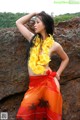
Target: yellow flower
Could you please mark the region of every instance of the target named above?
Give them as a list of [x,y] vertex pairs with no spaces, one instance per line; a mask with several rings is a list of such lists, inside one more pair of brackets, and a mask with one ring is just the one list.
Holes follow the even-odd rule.
[[32,53],[34,54],[31,54],[30,59],[30,61],[37,61],[38,60],[38,56],[37,58],[36,54]]
[[43,66],[39,65],[37,65],[34,70],[34,73],[39,74],[43,74],[45,70],[45,68]]
[[39,61],[36,63],[40,65],[40,64],[43,65],[47,65],[45,64],[49,63],[50,59],[50,57],[45,54],[41,54],[43,55],[39,55]]
[[35,39],[37,40],[33,40],[33,42],[35,45],[36,47],[40,42],[40,37],[39,39],[38,34]]
[[[49,50],[50,48],[53,44],[54,40],[52,36],[50,34],[48,38],[47,36],[47,39],[43,41],[40,40],[39,36],[37,36],[35,40],[32,42],[34,42],[34,46],[30,49],[30,58],[28,62],[30,68],[32,69],[33,73],[38,74],[44,74],[45,70],[46,70],[45,65],[47,65],[51,60],[49,56]],[[41,52],[40,53],[41,50],[42,49],[42,54],[40,54]],[[41,47],[42,45],[42,48],[39,48]]]
[[31,62],[31,61],[28,63],[31,68],[35,68],[36,64],[35,62]]
[[36,52],[36,48],[34,46],[32,49],[31,47],[30,54],[33,52],[34,54]]
[[48,40],[44,42],[44,45],[48,46],[46,47],[51,47],[53,43],[53,40]]
[[47,48],[45,44],[42,48],[44,52],[44,53],[48,54],[49,53],[49,49],[48,46]]

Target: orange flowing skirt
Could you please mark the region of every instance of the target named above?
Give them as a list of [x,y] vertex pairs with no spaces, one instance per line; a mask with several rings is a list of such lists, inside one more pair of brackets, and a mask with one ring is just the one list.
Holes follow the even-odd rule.
[[49,71],[48,70],[47,75],[35,76],[30,76],[30,82],[28,91],[26,92],[22,101],[19,109],[17,113],[16,118],[18,120],[62,120],[62,97],[61,93],[56,84],[54,80],[55,75],[56,77],[56,72]]

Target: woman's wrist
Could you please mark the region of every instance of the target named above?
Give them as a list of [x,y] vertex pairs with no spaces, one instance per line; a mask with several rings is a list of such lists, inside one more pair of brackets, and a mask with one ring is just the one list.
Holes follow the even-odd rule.
[[32,17],[36,16],[36,12],[32,13],[30,13],[24,16],[17,20],[17,23],[26,24]]
[[55,73],[59,76],[61,75],[57,72]]
[[32,17],[36,16],[37,13],[35,11],[34,13],[30,13],[31,18]]
[[60,79],[60,75],[57,71],[56,73],[56,77],[59,81]]

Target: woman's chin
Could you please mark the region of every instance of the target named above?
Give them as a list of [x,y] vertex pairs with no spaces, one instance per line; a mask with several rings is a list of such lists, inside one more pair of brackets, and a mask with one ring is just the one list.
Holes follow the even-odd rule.
[[37,30],[35,30],[35,33],[37,33]]
[[35,28],[35,33],[39,33],[40,32],[36,29]]
[[37,34],[40,32],[36,31],[34,32]]

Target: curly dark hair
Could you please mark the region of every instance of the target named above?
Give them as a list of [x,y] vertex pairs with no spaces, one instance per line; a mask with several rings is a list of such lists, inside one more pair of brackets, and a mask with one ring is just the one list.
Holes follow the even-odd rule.
[[[48,34],[49,34],[53,35],[54,29],[54,21],[52,17],[48,14],[43,11],[39,13],[35,16],[37,17],[42,21],[45,26],[46,32]],[[34,46],[33,41],[33,39],[35,39],[37,35],[38,34],[41,38],[41,36],[38,32],[37,34],[35,34],[31,40],[31,42],[29,44],[29,49],[26,51],[28,52],[27,57],[31,56],[30,55],[29,52],[31,47]]]
[[41,12],[40,13],[36,15],[43,23],[45,26],[45,27],[47,34],[49,34],[53,35],[54,29],[54,21],[52,17],[48,14],[43,11]]

